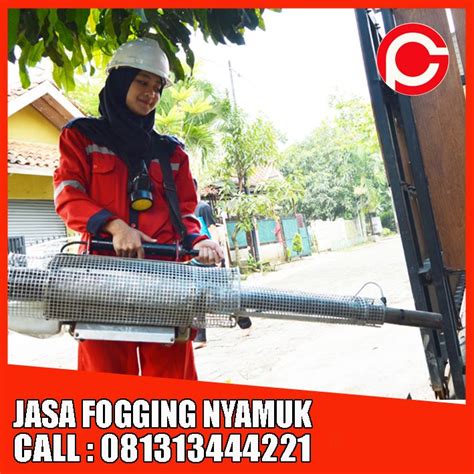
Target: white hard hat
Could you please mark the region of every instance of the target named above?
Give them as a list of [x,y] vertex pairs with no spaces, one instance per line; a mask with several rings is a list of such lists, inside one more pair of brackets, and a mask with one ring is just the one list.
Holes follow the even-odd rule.
[[122,44],[117,50],[107,66],[106,70],[108,74],[112,69],[120,67],[131,67],[150,72],[159,76],[165,80],[165,87],[169,87],[172,83],[169,77],[170,68],[168,60],[165,54],[156,41],[150,38],[140,38]]

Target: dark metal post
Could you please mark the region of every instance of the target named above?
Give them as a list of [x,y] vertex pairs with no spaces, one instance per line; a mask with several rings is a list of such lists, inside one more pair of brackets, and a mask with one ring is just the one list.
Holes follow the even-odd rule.
[[[441,250],[438,238],[414,121],[409,98],[395,93],[385,85],[378,75],[375,58],[380,38],[376,26],[366,10],[356,10],[356,16],[368,83],[377,130],[396,210],[411,286],[417,310],[438,311],[443,315],[444,332],[422,329],[421,333],[433,389],[441,397],[447,396],[447,389],[444,376],[445,364],[449,360],[456,398],[465,398],[464,370],[455,325],[456,317],[448,280],[443,264]],[[396,130],[396,119],[402,122],[412,170],[414,186],[408,185],[404,173]],[[383,10],[384,27],[388,30],[394,26],[391,11]],[[417,230],[413,210],[414,202],[420,208],[421,236]],[[426,246],[429,259],[423,257],[420,245],[422,241]],[[430,286],[435,290],[430,292]]]

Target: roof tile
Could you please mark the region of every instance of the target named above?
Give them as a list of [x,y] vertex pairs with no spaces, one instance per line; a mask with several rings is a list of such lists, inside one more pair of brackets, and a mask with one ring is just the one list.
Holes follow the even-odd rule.
[[59,154],[58,145],[47,144],[43,143],[32,143],[13,140],[8,140],[8,161],[9,165],[24,167],[35,167],[51,169],[55,169],[59,163]]

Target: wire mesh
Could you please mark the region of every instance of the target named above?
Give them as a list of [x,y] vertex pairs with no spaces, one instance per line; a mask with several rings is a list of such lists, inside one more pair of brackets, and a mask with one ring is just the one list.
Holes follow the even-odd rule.
[[184,327],[234,327],[237,317],[252,315],[263,317],[313,321],[317,322],[379,326],[384,323],[385,307],[370,298],[320,295],[309,293],[283,291],[265,288],[240,287],[239,270],[208,267],[200,267],[153,260],[144,260],[88,255],[59,254],[51,258],[33,258],[23,255],[9,255],[8,295],[10,315],[57,320],[64,322],[79,322]]
[[330,323],[375,326],[380,326],[384,323],[385,308],[381,302],[369,298],[334,295],[322,295],[306,292],[290,292],[267,288],[249,288],[242,288],[241,299],[241,305],[245,310],[245,314],[260,317],[269,317]]
[[49,260],[48,265],[37,265],[36,259],[30,260],[24,256],[14,256],[9,259],[9,281],[8,286],[10,314],[58,320],[65,322],[89,322],[182,327],[233,327],[236,321],[234,316],[240,306],[240,280],[238,271],[230,269],[204,268],[167,262],[87,255],[74,255],[60,254]]

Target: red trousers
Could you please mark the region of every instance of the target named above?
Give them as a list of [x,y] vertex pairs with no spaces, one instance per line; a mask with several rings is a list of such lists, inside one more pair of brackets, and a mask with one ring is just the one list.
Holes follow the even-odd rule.
[[78,370],[133,375],[139,375],[140,369],[143,376],[165,377],[192,380],[197,380],[197,376],[192,345],[190,341],[176,343],[170,346],[156,343],[104,341],[87,340],[79,342],[78,361]]

